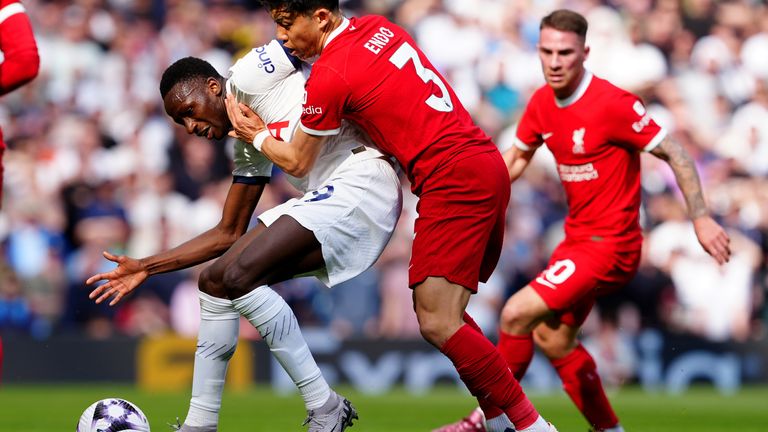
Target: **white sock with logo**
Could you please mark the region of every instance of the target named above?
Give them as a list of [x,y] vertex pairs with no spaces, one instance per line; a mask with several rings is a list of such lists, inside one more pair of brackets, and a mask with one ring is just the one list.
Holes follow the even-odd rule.
[[612,428],[604,429],[600,432],[625,432],[623,428],[620,424],[618,424]]
[[320,370],[311,354],[299,328],[295,315],[283,298],[269,287],[265,285],[256,288],[249,293],[232,301],[235,308],[256,327],[272,353],[297,386],[308,410],[320,408],[330,397],[331,391]]
[[235,352],[239,333],[239,325],[240,315],[234,308],[230,300],[217,298],[199,291],[201,318],[198,334],[197,348],[195,353],[192,392],[189,410],[184,423],[190,426],[217,426],[222,400],[222,394],[229,360]]

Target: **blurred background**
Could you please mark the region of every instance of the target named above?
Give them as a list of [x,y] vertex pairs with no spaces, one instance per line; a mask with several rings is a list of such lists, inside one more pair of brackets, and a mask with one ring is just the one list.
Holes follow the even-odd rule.
[[[97,381],[136,383],[146,389],[189,388],[198,314],[196,280],[201,268],[154,276],[116,308],[90,302],[85,278],[113,267],[100,253],[105,250],[140,258],[173,246],[217,224],[231,179],[231,143],[189,136],[164,114],[158,88],[160,75],[171,62],[186,56],[204,57],[224,76],[235,59],[274,36],[274,23],[256,3],[243,1],[105,0],[54,1],[23,0],[36,32],[42,71],[33,82],[0,100],[0,122],[7,145],[0,231],[0,328],[6,349],[2,383]],[[734,256],[721,268],[699,248],[669,167],[649,155],[644,155],[642,224],[646,234],[642,266],[635,280],[621,291],[600,300],[582,334],[607,384],[679,392],[699,381],[724,393],[736,392],[745,384],[768,384],[768,272],[768,7],[764,0],[571,0],[342,0],[347,15],[383,14],[407,29],[453,87],[476,121],[502,148],[510,145],[516,122],[531,94],[543,82],[536,47],[540,17],[563,6],[582,12],[589,20],[590,71],[642,96],[657,122],[683,143],[697,162],[710,208],[732,236]],[[417,394],[444,380],[459,384],[449,363],[420,339],[406,279],[416,201],[404,179],[405,206],[396,233],[374,269],[330,291],[313,279],[294,280],[275,287],[293,308],[330,381],[349,384],[362,392],[381,393],[398,384]],[[495,275],[472,299],[470,312],[490,337],[495,338],[498,313],[505,299],[537,275],[561,237],[566,204],[551,156],[541,149],[526,174],[513,185],[504,250]],[[246,321],[240,333],[252,350],[233,385],[265,383],[288,392],[291,387]],[[525,381],[527,391],[555,391],[561,385],[546,361],[536,359]],[[277,173],[262,199],[256,214],[295,195],[295,191]],[[64,367],[49,367],[53,357]]]

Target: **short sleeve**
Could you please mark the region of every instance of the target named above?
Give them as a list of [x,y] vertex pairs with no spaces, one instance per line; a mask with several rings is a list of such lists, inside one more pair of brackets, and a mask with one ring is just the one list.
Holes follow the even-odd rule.
[[667,132],[655,122],[640,99],[635,95],[628,93],[624,93],[619,97],[614,99],[607,113],[610,127],[609,134],[610,140],[635,149],[639,151],[650,151],[660,144],[666,136]]
[[273,164],[264,154],[256,150],[251,144],[236,139],[234,147],[234,168],[232,173],[234,177],[234,181],[240,183],[255,184],[266,183],[271,176]]
[[340,132],[345,102],[349,94],[348,86],[342,77],[332,69],[315,64],[306,85],[306,91],[301,120],[301,127],[307,134],[323,136],[336,135]]
[[543,140],[541,134],[541,130],[540,123],[536,115],[536,99],[534,98],[528,105],[517,126],[515,137],[513,144],[522,151],[529,151],[533,150],[542,144]]

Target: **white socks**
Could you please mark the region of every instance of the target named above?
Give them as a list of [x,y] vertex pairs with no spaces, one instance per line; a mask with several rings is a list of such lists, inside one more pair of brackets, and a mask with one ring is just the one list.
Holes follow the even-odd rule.
[[506,415],[507,414],[502,414],[498,416],[491,419],[486,419],[486,428],[487,432],[504,432],[508,430],[513,428],[513,425]]
[[301,333],[295,316],[283,298],[266,285],[255,288],[249,293],[232,301],[233,306],[239,313],[250,321],[257,329],[275,357],[297,386],[304,401],[307,410],[312,410],[322,407],[329,397],[331,393],[330,387],[323,377]]
[[533,424],[526,428],[522,429],[516,429],[517,432],[549,432],[554,430],[549,424],[548,422],[544,420],[542,416],[539,416],[537,420]]
[[239,321],[240,315],[234,308],[230,300],[217,298],[199,291],[201,315],[197,347],[195,354],[192,390],[192,396],[188,413],[184,423],[189,426],[217,426],[221,406],[222,394],[228,363],[235,351],[239,332]]

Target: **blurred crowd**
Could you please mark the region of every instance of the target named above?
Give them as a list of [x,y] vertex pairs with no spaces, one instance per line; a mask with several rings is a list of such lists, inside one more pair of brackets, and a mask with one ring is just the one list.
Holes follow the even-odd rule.
[[[0,329],[45,338],[56,332],[83,331],[97,339],[116,334],[142,335],[170,331],[194,337],[198,315],[196,279],[202,267],[152,277],[118,308],[93,304],[84,281],[93,274],[113,268],[101,251],[142,257],[173,246],[217,224],[231,179],[231,143],[189,136],[164,114],[158,88],[160,75],[171,62],[186,56],[204,57],[224,75],[235,58],[274,37],[274,23],[255,2],[215,0],[89,0],[63,1],[24,0],[37,36],[41,60],[41,75],[31,84],[0,100],[0,122],[8,145],[0,229]],[[720,267],[699,247],[670,168],[650,155],[643,155],[643,224],[646,236],[642,266],[635,280],[623,290],[601,299],[584,330],[591,350],[615,357],[637,331],[649,327],[691,334],[714,341],[764,340],[768,321],[766,255],[768,248],[768,4],[758,0],[571,0],[356,0],[341,2],[348,15],[384,14],[409,30],[481,126],[503,148],[510,146],[515,126],[530,95],[543,81],[536,51],[539,19],[554,9],[568,6],[589,18],[590,71],[642,96],[657,121],[686,146],[698,164],[710,208],[732,235],[732,262]],[[293,307],[302,325],[327,328],[341,337],[402,338],[419,337],[406,278],[416,203],[404,178],[405,206],[397,232],[374,269],[330,291],[313,279],[296,279],[275,287]],[[470,312],[487,333],[495,336],[498,312],[506,298],[541,272],[560,238],[567,208],[551,155],[541,148],[525,176],[513,185],[504,250],[496,273],[471,301]],[[277,172],[256,210],[256,214],[297,194]],[[246,324],[242,335],[256,337]]]

